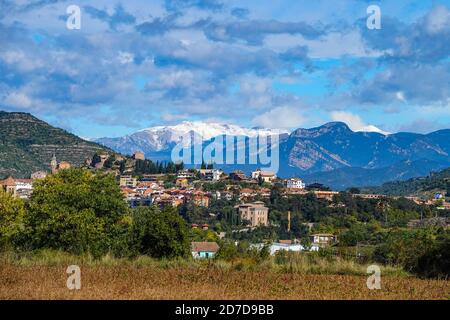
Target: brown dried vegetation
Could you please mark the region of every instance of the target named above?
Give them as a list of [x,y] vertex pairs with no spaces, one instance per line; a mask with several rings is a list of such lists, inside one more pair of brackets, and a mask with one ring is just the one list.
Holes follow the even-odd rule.
[[72,291],[66,288],[66,265],[32,265],[24,266],[2,262],[0,266],[0,299],[448,299],[450,295],[450,280],[426,280],[408,277],[383,276],[381,290],[369,290],[366,286],[366,276],[289,273],[282,273],[271,270],[243,270],[225,269],[214,265],[206,266],[171,266],[167,267],[128,265],[81,265],[82,289]]

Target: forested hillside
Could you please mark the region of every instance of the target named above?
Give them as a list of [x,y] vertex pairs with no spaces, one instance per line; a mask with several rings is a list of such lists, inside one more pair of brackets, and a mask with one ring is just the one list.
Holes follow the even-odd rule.
[[108,151],[110,150],[96,143],[86,141],[62,129],[53,127],[46,123],[27,113],[21,113],[15,112],[11,113],[0,111],[0,178],[12,175],[15,177],[27,177],[33,172],[39,170],[49,170],[49,165],[53,154],[55,154],[58,161],[66,161],[77,166],[85,163],[86,159],[90,159],[98,151]]

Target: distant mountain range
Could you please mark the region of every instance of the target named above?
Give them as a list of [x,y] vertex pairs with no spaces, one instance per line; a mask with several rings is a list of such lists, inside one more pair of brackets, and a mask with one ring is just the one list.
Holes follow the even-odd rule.
[[52,155],[55,154],[58,161],[67,161],[73,165],[79,166],[85,163],[86,159],[90,159],[98,150],[112,152],[112,150],[93,142],[86,141],[64,130],[53,127],[46,123],[27,113],[23,113],[15,112],[11,113],[0,111],[0,179],[5,177],[11,175],[17,178],[24,177],[28,177],[33,172],[41,170],[49,171]]
[[279,130],[259,128],[253,128],[249,129],[240,126],[217,123],[210,123],[185,121],[177,125],[167,126],[157,126],[141,130],[132,134],[116,138],[102,138],[93,140],[119,152],[125,154],[131,154],[137,150],[144,152],[147,157],[156,160],[170,160],[171,151],[174,146],[182,140],[181,138],[191,133],[195,133],[201,136],[206,140],[223,135],[253,137],[260,135],[266,136],[287,134],[289,132]]
[[[337,189],[344,189],[351,186],[362,186],[379,185],[386,181],[403,180],[428,174],[431,170],[437,170],[450,166],[450,129],[436,131],[428,134],[406,133],[383,134],[376,132],[354,132],[343,122],[331,122],[315,128],[307,129],[301,128],[289,133],[268,129],[258,128],[248,129],[237,126],[196,122],[185,122],[179,125],[149,128],[124,137],[116,138],[102,138],[95,141],[120,152],[129,154],[136,150],[141,150],[150,158],[169,161],[171,148],[178,142],[180,136],[189,132],[194,132],[207,138],[221,135],[246,136],[280,134],[280,168],[278,175],[282,177],[301,176],[308,182],[320,182]],[[226,165],[227,170],[240,169],[247,171],[256,166]]]
[[[424,175],[450,166],[450,129],[441,130],[427,134],[407,133],[382,134],[375,132],[354,132],[343,122],[333,122],[311,129],[297,129],[290,133],[271,129],[257,128],[248,129],[239,126],[214,123],[186,122],[173,126],[160,126],[146,129],[124,137],[116,138],[102,138],[92,142],[84,140],[64,130],[55,128],[27,113],[10,113],[0,111],[0,177],[12,174],[17,177],[26,176],[36,170],[47,170],[52,154],[55,153],[59,161],[68,161],[76,166],[82,164],[95,153],[100,150],[108,152],[116,151],[125,154],[131,154],[137,150],[142,150],[151,160],[170,160],[170,152],[182,135],[192,132],[202,135],[207,140],[221,135],[252,137],[258,135],[280,135],[280,169],[277,176],[284,177],[300,176],[308,183],[315,182],[323,183],[335,189],[343,189],[353,186],[378,186],[385,182],[397,180],[403,180]],[[223,165],[226,171],[238,169],[248,172],[259,165]]]
[[439,170],[450,166],[450,129],[441,130],[427,134],[407,133],[398,133],[386,135],[374,132],[353,132],[346,124],[339,122],[332,122],[316,128],[308,129],[298,129],[291,133],[281,146],[281,163],[286,164],[280,168],[280,175],[288,176],[294,174],[301,174],[307,182],[317,181],[328,185],[336,189],[344,189],[351,186],[362,186],[379,185],[384,182],[398,180],[402,180],[425,175],[434,170]]

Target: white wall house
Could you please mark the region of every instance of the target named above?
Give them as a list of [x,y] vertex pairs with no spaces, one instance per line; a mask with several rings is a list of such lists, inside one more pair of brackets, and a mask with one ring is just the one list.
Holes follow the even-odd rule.
[[302,179],[298,178],[289,178],[291,179],[286,179],[284,182],[284,184],[286,188],[299,189],[304,189],[306,186]]
[[277,252],[281,250],[299,252],[305,250],[305,248],[300,244],[291,244],[277,243],[273,243],[270,247],[270,253],[271,255],[275,255],[276,253]]
[[257,180],[261,178],[264,182],[268,183],[272,183],[276,178],[276,177],[275,173],[268,171],[262,171],[261,169],[257,169],[257,170],[252,172],[251,175],[252,179]]

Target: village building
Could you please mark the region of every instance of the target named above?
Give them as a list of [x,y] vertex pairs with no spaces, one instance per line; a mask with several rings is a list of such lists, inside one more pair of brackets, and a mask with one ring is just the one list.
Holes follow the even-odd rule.
[[236,181],[240,181],[247,180],[247,177],[244,172],[243,172],[239,170],[232,171],[229,175],[230,180]]
[[208,181],[219,181],[223,172],[221,169],[200,169],[199,171],[202,179]]
[[124,175],[120,176],[119,184],[121,188],[122,187],[135,188],[137,185],[137,178],[135,178],[130,175]]
[[239,190],[239,192],[240,198],[251,197],[251,196],[255,196],[257,195],[257,191],[255,189],[247,188],[243,188]]
[[157,195],[153,198],[153,202],[154,204],[159,206],[159,207],[163,208],[167,206],[177,207],[183,204],[185,200],[184,196],[180,195],[176,196],[177,195],[172,195],[165,193],[163,194]]
[[213,258],[216,254],[218,252],[219,248],[218,244],[215,242],[192,242],[191,245],[191,251],[193,258],[197,259],[206,258]]
[[305,189],[306,185],[301,178],[290,178],[284,180],[284,186],[289,189]]
[[242,220],[246,221],[251,225],[249,226],[255,227],[260,225],[267,226],[268,224],[268,214],[269,208],[265,207],[263,202],[257,201],[258,202],[242,204],[235,206]]
[[177,175],[177,179],[186,179],[190,180],[195,178],[195,172],[191,171],[187,169],[186,169],[179,171]]
[[387,197],[386,195],[378,194],[352,194],[352,197],[356,197],[364,199],[383,199]]
[[275,173],[268,171],[263,171],[260,169],[255,170],[257,171],[253,171],[251,175],[252,179],[257,180],[261,179],[265,182],[268,183],[272,183],[276,178],[276,177]]
[[2,187],[3,191],[10,194],[14,196],[16,196],[16,185],[15,180],[11,177],[9,177],[5,179],[0,181],[0,186]]
[[287,251],[298,252],[303,251],[306,249],[300,244],[286,243],[281,242],[281,239],[280,242],[276,243],[272,243],[269,249],[270,253],[270,255],[275,255],[277,252],[282,250]]
[[317,190],[319,191],[314,191],[315,196],[319,199],[324,199],[328,201],[332,201],[334,196],[339,194],[339,192],[335,191],[323,191]]
[[135,151],[132,157],[134,158],[132,159],[139,160],[145,160],[145,154],[143,152],[139,151]]
[[3,180],[0,180],[0,188],[2,188],[4,192],[6,192],[12,195],[12,196],[24,199],[28,199],[31,195],[33,190],[32,182],[34,181],[31,179],[15,179],[11,177],[9,177]]
[[158,182],[163,181],[166,175],[164,174],[145,174],[141,177],[143,178],[139,181],[146,182]]
[[177,187],[180,187],[185,188],[189,186],[189,180],[186,178],[177,178],[175,183]]
[[43,171],[38,171],[36,172],[35,172],[31,174],[31,178],[32,180],[43,179],[47,176],[47,172]]
[[310,240],[313,246],[323,247],[331,245],[337,243],[337,236],[333,235],[334,234],[322,233],[316,233],[318,234],[314,234],[310,235]]
[[196,205],[207,208],[209,207],[209,197],[205,195],[194,195],[192,198],[192,200]]
[[217,191],[214,193],[212,193],[212,197],[217,200],[224,199],[228,201],[231,201],[233,198],[233,192],[229,191]]
[[70,163],[66,161],[62,161],[58,163],[57,159],[55,154],[53,154],[50,164],[52,174],[56,174],[58,171],[68,169],[71,167]]

